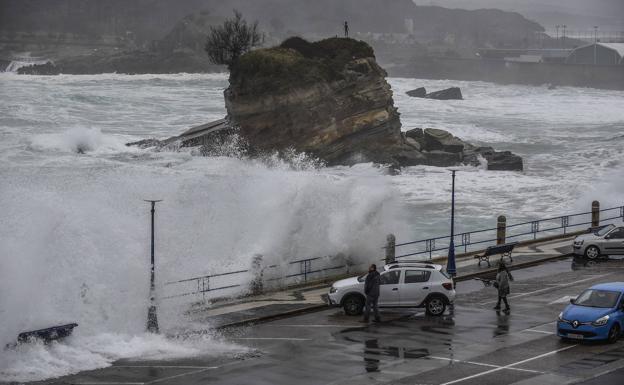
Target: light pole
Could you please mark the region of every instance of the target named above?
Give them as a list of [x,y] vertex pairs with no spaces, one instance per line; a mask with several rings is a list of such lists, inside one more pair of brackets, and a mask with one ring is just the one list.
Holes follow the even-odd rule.
[[562,28],[563,28],[562,35],[562,45],[564,49],[565,47],[566,31],[567,26],[565,25],[563,25]]
[[455,200],[455,178],[456,170],[451,170],[452,174],[452,193],[451,216],[451,231],[446,270],[452,276],[456,276],[455,250],[454,241],[454,222]]
[[154,237],[154,233],[155,225],[154,227],[155,206],[157,202],[161,202],[163,200],[145,200],[146,202],[151,203],[151,265],[150,288],[150,303],[148,308],[147,325],[147,331],[151,333],[159,333],[158,321],[157,316],[155,285],[155,263],[154,252],[155,246]]
[[597,34],[598,26],[594,26],[594,65],[598,64],[597,63]]
[[559,46],[559,31],[560,25],[556,25],[556,38],[557,46]]

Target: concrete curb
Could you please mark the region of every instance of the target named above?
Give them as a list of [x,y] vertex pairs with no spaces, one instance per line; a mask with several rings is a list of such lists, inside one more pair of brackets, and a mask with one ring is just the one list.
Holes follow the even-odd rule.
[[220,331],[226,329],[250,325],[253,324],[266,322],[282,318],[285,318],[297,315],[309,313],[322,310],[330,308],[327,304],[318,304],[316,305],[312,305],[301,308],[269,315],[256,317],[234,322],[222,325],[216,327],[215,330]]

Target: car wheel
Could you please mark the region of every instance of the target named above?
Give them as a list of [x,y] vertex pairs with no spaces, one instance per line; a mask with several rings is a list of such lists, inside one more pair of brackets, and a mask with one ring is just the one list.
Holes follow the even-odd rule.
[[354,316],[362,314],[363,309],[364,305],[364,301],[359,296],[351,295],[344,300],[343,305],[344,310],[346,315]]
[[435,316],[439,316],[443,314],[446,308],[446,303],[443,298],[437,296],[429,299],[426,304],[426,313],[429,315]]
[[615,343],[618,339],[620,335],[621,331],[619,324],[615,323],[611,328],[608,335],[608,340],[607,338],[608,343]]
[[591,245],[592,246],[588,246],[585,251],[585,257],[586,257],[591,260],[596,259],[600,256],[600,250],[597,246]]

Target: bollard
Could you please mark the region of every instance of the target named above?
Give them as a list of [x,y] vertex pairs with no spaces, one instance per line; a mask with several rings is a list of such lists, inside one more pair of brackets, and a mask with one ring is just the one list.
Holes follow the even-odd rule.
[[505,244],[506,238],[506,216],[502,215],[498,217],[497,222],[497,245],[501,244]]
[[250,290],[252,295],[259,295],[263,293],[263,268],[262,264],[263,260],[263,255],[258,254],[253,257],[252,262],[251,268],[250,270],[252,274],[252,280],[250,284]]
[[600,206],[599,201],[594,201],[592,202],[591,211],[591,223],[592,221],[591,227],[595,227],[599,226],[600,218]]
[[387,234],[386,255],[385,260],[386,264],[392,263],[395,262],[395,249],[396,239],[394,235],[393,234],[389,234],[388,236]]

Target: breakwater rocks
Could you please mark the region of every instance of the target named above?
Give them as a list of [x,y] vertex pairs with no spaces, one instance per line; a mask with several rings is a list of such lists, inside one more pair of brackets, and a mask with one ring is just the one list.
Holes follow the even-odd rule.
[[440,100],[463,100],[463,96],[459,87],[453,87],[438,91],[427,93],[425,87],[421,87],[416,89],[405,92],[408,96]]

